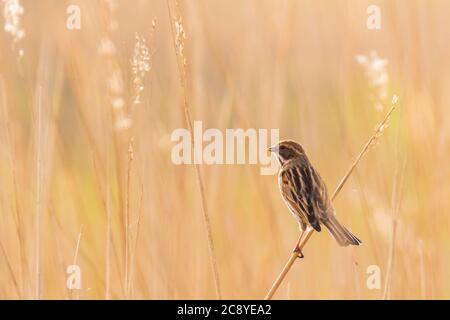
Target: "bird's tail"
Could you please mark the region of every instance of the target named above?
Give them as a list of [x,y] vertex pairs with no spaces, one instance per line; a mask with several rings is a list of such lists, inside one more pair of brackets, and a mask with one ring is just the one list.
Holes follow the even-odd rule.
[[339,222],[334,215],[330,215],[327,220],[322,222],[327,228],[332,236],[333,236],[340,246],[357,245],[363,244],[361,243],[363,242],[354,235],[346,228],[341,224]]

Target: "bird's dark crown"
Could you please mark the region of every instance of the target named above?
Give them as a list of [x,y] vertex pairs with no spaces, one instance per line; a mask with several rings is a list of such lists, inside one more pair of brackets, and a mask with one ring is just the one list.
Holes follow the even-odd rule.
[[298,158],[302,157],[305,153],[304,150],[300,144],[292,140],[284,140],[282,141],[281,141],[276,145],[274,147],[270,148],[270,151],[275,153],[282,164],[289,160]]

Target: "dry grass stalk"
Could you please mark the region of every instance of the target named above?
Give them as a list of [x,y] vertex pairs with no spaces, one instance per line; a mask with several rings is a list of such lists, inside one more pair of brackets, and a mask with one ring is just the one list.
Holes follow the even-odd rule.
[[37,100],[37,130],[36,153],[37,151],[36,160],[36,213],[35,220],[36,218],[35,227],[35,255],[36,253],[35,262],[35,298],[39,300],[41,292],[41,263],[40,259],[41,255],[41,229],[42,207],[42,157],[43,141],[42,106],[42,86],[38,87]]
[[426,272],[425,267],[424,246],[424,241],[422,240],[418,240],[418,249],[420,268],[420,287],[421,299],[425,300],[427,299],[426,288],[426,276],[425,278]]
[[392,237],[391,241],[389,257],[388,261],[386,277],[384,289],[383,294],[383,300],[389,299],[391,291],[392,275],[394,265],[395,251],[395,245],[397,232],[397,220],[393,218],[392,229]]
[[[77,241],[74,255],[73,264],[73,265],[77,265],[79,252],[81,239],[82,235],[83,226],[81,226],[80,229],[77,239]],[[70,289],[70,295],[71,299],[74,299],[74,289]]]
[[[127,187],[127,171],[128,158],[127,145],[130,140],[130,130],[133,125],[125,99],[125,84],[123,73],[118,60],[116,45],[113,40],[113,35],[117,30],[118,25],[115,16],[119,4],[115,1],[105,0],[108,10],[107,29],[103,38],[98,48],[98,52],[105,62],[106,76],[107,78],[105,83],[107,96],[109,100],[111,117],[113,124],[112,138],[114,147],[115,163],[115,168],[118,181],[118,202],[120,226],[121,249],[120,262],[124,271],[123,278],[121,284],[124,295],[127,295],[128,271],[128,263],[127,214],[127,204],[128,200]],[[108,216],[107,229],[107,251],[111,250],[108,243],[113,241],[111,225],[111,216]],[[108,298],[111,290],[108,284],[107,294]],[[114,245],[112,245],[112,251],[116,252]],[[113,186],[108,181],[109,187]]]
[[5,129],[5,134],[8,147],[8,157],[12,180],[14,201],[13,208],[19,245],[18,248],[20,260],[19,269],[20,296],[22,296],[24,292],[27,264],[27,261],[25,256],[24,229],[22,218],[19,210],[18,190],[15,154],[11,129],[10,126],[10,121],[7,103],[6,93],[4,80],[0,76],[0,89],[1,101],[3,108],[3,117],[4,121],[2,124]]
[[110,183],[107,177],[111,170],[110,158],[106,156],[106,164],[104,169],[98,165],[98,155],[95,151],[97,149],[93,149],[91,153],[92,166],[95,176],[96,187],[101,195],[101,199],[106,219],[105,242],[105,273],[104,271],[105,279],[105,299],[108,300],[111,298],[111,271],[112,249],[113,244],[112,239],[112,191]]
[[111,188],[108,182],[107,184],[106,189],[106,212],[107,216],[106,237],[106,252],[105,275],[105,299],[108,300],[111,298],[111,270],[112,248],[112,215],[111,192]]
[[[367,214],[364,214],[364,221],[366,225],[368,240],[367,242],[371,243],[373,250],[375,262],[377,264],[379,264],[380,259],[379,258],[378,247],[377,249],[375,238],[372,230],[373,226],[372,227],[371,223]],[[370,212],[366,194],[363,188],[362,180],[358,172],[355,172],[355,177],[358,184],[360,199],[362,208],[361,209],[362,212]]]
[[[373,146],[377,140],[383,133],[387,126],[390,118],[397,105],[397,99],[398,98],[394,97],[392,107],[386,115],[382,122],[378,125],[374,133],[368,141],[364,146],[359,154],[344,176],[339,183],[337,187],[331,197],[332,202],[340,191],[358,164],[367,152],[371,146]],[[290,256],[282,271],[277,278],[270,289],[265,298],[265,300],[270,300],[276,292],[294,263],[297,259],[297,253],[293,252]],[[306,235],[303,240],[299,245],[299,248],[301,251],[308,241],[314,231],[312,228]]]
[[[176,53],[178,69],[180,74],[180,82],[183,93],[183,101],[185,121],[192,136],[193,136],[192,116],[191,115],[188,103],[186,72],[186,59],[184,53],[184,48],[186,36],[183,25],[180,11],[178,1],[175,1],[176,9],[176,16],[173,16],[171,10],[169,0],[167,0],[167,4],[174,47]],[[217,298],[221,299],[222,296],[221,291],[219,275],[211,226],[208,210],[203,180],[200,167],[197,163],[195,166],[197,181],[200,193],[201,199],[202,213],[206,231],[211,265],[213,273]],[[191,138],[191,147],[194,148],[194,142]],[[175,30],[172,21],[174,18]]]
[[7,268],[13,282],[14,283],[14,287],[16,290],[17,295],[20,300],[21,298],[21,294],[18,281],[16,276],[15,275],[14,271],[9,258],[2,242],[0,240],[0,248],[6,262]]
[[128,151],[127,172],[126,200],[125,219],[125,242],[126,240],[125,247],[125,291],[127,299],[130,293],[130,278],[129,276],[130,260],[131,244],[132,242],[130,230],[131,226],[130,225],[130,189],[131,179],[132,163],[134,158],[133,143],[133,139],[130,139]]
[[131,251],[130,263],[130,267],[129,286],[131,293],[131,299],[135,298],[134,297],[134,288],[133,283],[135,272],[136,266],[135,268],[136,256],[137,248],[139,235],[142,212],[143,192],[144,187],[141,183],[141,192],[140,196],[139,203],[138,215],[136,223],[136,233],[134,238],[133,247]]
[[398,214],[400,210],[402,189],[403,185],[404,178],[404,174],[406,167],[406,157],[402,165],[401,172],[397,167],[396,178],[394,179],[394,183],[392,199],[392,205],[393,209],[392,216],[392,235],[388,261],[386,277],[384,289],[383,294],[383,299],[389,299],[391,294],[392,280],[395,258],[395,251],[397,236],[398,218]]

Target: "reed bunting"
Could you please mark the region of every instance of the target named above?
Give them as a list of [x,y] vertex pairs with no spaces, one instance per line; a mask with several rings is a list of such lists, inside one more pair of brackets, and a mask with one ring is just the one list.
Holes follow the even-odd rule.
[[298,221],[300,230],[300,236],[294,250],[298,253],[300,258],[303,258],[303,254],[300,249],[299,246],[305,233],[313,229],[319,232],[321,231],[321,225],[324,225],[340,246],[356,245],[360,245],[362,242],[339,222],[335,216],[335,212],[328,194],[326,186],[319,174],[313,167],[301,145],[291,140],[285,140],[270,148],[269,151],[275,154],[281,166],[278,177],[279,187],[282,197],[290,211]]

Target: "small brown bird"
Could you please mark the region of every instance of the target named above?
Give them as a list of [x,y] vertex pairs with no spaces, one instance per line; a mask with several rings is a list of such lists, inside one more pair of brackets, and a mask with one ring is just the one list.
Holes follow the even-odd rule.
[[331,234],[340,246],[356,245],[360,245],[362,242],[339,222],[335,216],[335,212],[328,194],[326,186],[319,174],[314,168],[310,162],[302,146],[296,142],[291,140],[285,140],[270,148],[269,151],[275,154],[281,166],[278,179],[280,192],[286,204],[291,212],[298,221],[300,230],[300,236],[294,251],[298,252],[300,258],[304,258],[299,246],[303,237],[308,229],[312,228],[320,233],[321,225],[325,225]]

